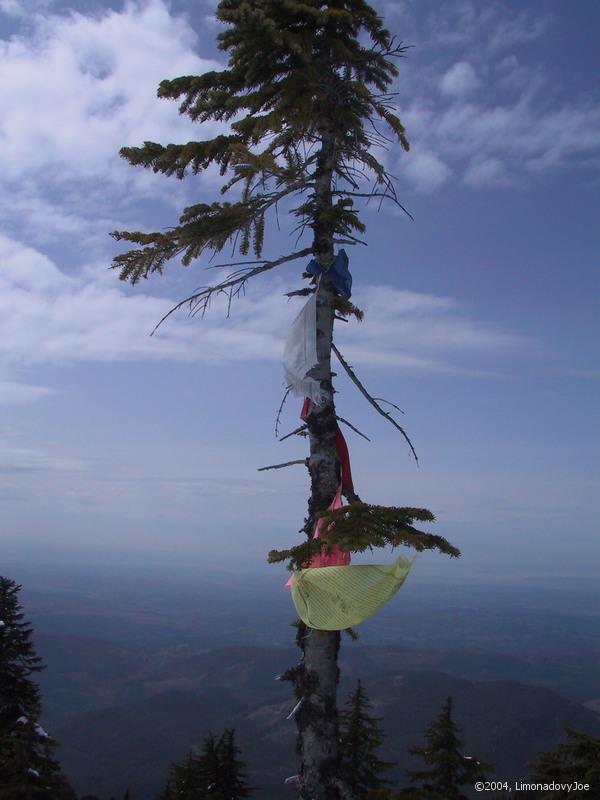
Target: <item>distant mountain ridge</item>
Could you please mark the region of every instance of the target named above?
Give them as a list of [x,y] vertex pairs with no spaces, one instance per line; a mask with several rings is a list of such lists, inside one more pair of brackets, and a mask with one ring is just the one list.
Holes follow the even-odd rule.
[[[74,714],[55,729],[65,770],[80,792],[94,792],[105,799],[129,786],[135,800],[146,800],[162,787],[170,761],[180,760],[191,747],[197,747],[208,730],[219,731],[228,725],[236,728],[253,785],[260,787],[256,800],[273,800],[285,797],[283,780],[295,771],[293,721],[285,720],[293,705],[289,686],[274,679],[290,662],[291,650],[231,647],[171,659],[157,667],[150,666],[134,697],[116,706]],[[400,781],[412,763],[406,751],[409,746],[422,743],[424,731],[450,693],[455,699],[457,721],[463,731],[466,750],[494,764],[499,779],[526,778],[528,764],[540,750],[552,749],[562,739],[565,726],[600,736],[600,715],[548,689],[507,681],[471,681],[437,671],[423,670],[378,671],[365,662],[377,660],[376,648],[348,648],[340,693],[343,698],[357,676],[362,675],[386,735],[381,757],[399,764],[392,776]]]
[[[151,800],[166,778],[169,762],[180,759],[212,728],[217,734],[227,725],[235,725],[258,792],[255,800],[283,800],[294,795],[283,786],[283,779],[295,772],[295,726],[285,719],[293,707],[290,687],[274,679],[298,659],[290,623],[295,613],[279,576],[233,580],[226,574],[215,580],[196,570],[138,567],[44,567],[28,564],[14,571],[14,577],[24,584],[23,601],[34,626],[36,648],[48,667],[41,675],[45,727],[62,742],[61,759],[79,789],[107,800],[130,786],[134,800]],[[598,735],[600,700],[600,621],[594,585],[577,583],[539,585],[493,580],[417,580],[417,574],[399,598],[361,628],[358,644],[345,639],[341,652],[342,698],[360,675],[375,703],[387,736],[382,757],[398,762],[398,779],[409,765],[405,747],[418,743],[449,692],[455,696],[457,720],[465,731],[465,748],[496,764],[498,777],[527,777],[526,763],[541,749],[555,748],[566,725]]]

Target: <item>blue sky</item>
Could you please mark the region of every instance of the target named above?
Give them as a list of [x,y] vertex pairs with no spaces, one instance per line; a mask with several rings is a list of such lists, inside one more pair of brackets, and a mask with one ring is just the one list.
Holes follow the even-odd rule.
[[[120,558],[194,560],[258,570],[268,549],[294,542],[306,508],[307,479],[302,467],[257,474],[260,465],[304,457],[304,440],[275,441],[272,424],[284,390],[280,358],[287,330],[300,305],[282,294],[301,285],[299,262],[255,282],[228,318],[217,303],[204,320],[174,317],[151,339],[152,326],[173,303],[206,280],[205,261],[128,288],[107,268],[119,248],[107,234],[115,228],[153,229],[175,223],[180,207],[217,196],[220,178],[214,172],[182,183],[134,169],[118,158],[119,146],[207,138],[221,129],[216,123],[200,129],[178,116],[176,105],[155,99],[158,81],[218,66],[212,3],[73,4],[0,0],[0,460],[3,551],[33,558],[68,552],[77,559]],[[417,470],[403,442],[340,374],[338,408],[373,439],[371,445],[348,433],[357,490],[367,502],[429,506],[439,518],[434,527],[464,550],[458,565],[433,556],[423,559],[423,572],[594,575],[598,565],[598,199],[600,185],[599,6],[592,2],[487,2],[400,2],[375,4],[399,38],[414,46],[400,66],[398,109],[412,145],[409,155],[393,149],[384,155],[414,223],[391,207],[365,210],[369,247],[350,251],[356,301],[366,312],[365,322],[342,326],[336,341],[373,392],[398,403],[421,460]],[[285,231],[267,230],[267,255],[289,252]],[[299,403],[291,400],[283,413],[283,432],[296,427]]]

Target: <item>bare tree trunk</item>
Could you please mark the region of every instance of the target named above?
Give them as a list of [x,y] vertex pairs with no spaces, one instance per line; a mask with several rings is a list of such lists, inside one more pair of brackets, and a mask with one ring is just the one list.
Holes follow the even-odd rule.
[[[302,653],[300,664],[292,671],[297,699],[301,701],[295,716],[298,730],[298,748],[301,759],[299,796],[301,800],[351,800],[352,796],[340,776],[337,695],[339,672],[337,663],[340,640],[339,631],[317,631],[300,624],[297,641]],[[311,494],[308,508],[307,533],[312,536],[316,513],[328,509],[340,484],[340,471],[336,453],[336,432],[337,428],[331,372],[331,347],[335,314],[330,301],[336,294],[324,273],[317,289],[317,343],[318,365],[310,374],[319,381],[327,399],[322,406],[312,405],[307,421],[310,443],[309,469],[311,480]],[[331,189],[335,150],[335,136],[331,119],[321,125],[322,142],[315,175],[316,211],[312,226],[314,234],[313,251],[320,264],[327,269],[333,260],[333,234],[327,213],[332,205]]]
[[[339,738],[337,704],[337,687],[339,676],[337,661],[341,633],[334,631],[319,631],[300,626],[297,640],[303,654],[298,675],[300,683],[298,697],[303,701],[296,714],[301,759],[300,796],[303,800],[318,800],[343,797],[339,789]],[[307,420],[310,438],[310,453],[309,466],[312,488],[309,504],[309,531],[313,527],[315,514],[329,506],[338,488],[340,479],[335,445],[336,421],[330,370],[331,337],[333,325],[333,310],[328,302],[334,293],[322,282],[317,292],[317,347],[323,388],[328,391],[328,401],[324,406],[314,407]]]

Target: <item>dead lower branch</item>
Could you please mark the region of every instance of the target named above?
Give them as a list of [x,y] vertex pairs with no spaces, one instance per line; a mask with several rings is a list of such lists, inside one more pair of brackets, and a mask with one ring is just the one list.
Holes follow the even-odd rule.
[[383,398],[375,397],[374,399],[380,403],[384,403],[392,407],[398,411],[399,412],[403,414],[405,413],[402,409],[392,402],[387,400]]
[[[222,294],[227,295],[229,306],[233,299],[243,293],[246,285],[250,279],[258,275],[271,270],[283,264],[312,254],[312,248],[306,248],[272,261],[266,261],[258,266],[238,269],[231,273],[223,281],[212,286],[202,287],[192,294],[172,307],[158,322],[151,333],[152,336],[166,319],[185,305],[189,305],[191,317],[199,313],[203,315],[208,308],[213,297]],[[232,267],[238,262],[231,262]]]
[[370,442],[370,438],[368,437],[348,421],[340,416],[336,416],[336,419],[341,422],[347,426],[361,437]]
[[298,435],[305,436],[307,435],[306,431],[308,426],[304,424],[294,430],[279,439],[280,442],[282,442],[294,435]]
[[418,465],[418,457],[410,439],[404,430],[391,415],[382,408],[375,399],[368,391],[360,381],[351,367],[345,360],[336,346],[332,342],[332,350],[335,354],[338,360],[352,381],[367,400],[375,409],[379,414],[385,418],[401,433],[408,444],[415,460]]
[[400,202],[395,194],[396,193],[382,192],[377,192],[363,193],[340,190],[338,190],[331,193],[333,194],[345,197],[352,197],[367,198],[367,203],[372,198],[378,197],[382,199],[389,199],[396,205],[414,222],[414,217]]
[[292,291],[284,294],[289,298],[296,296],[307,296],[315,293],[317,287],[311,288],[307,287],[302,289]]
[[279,432],[279,427],[281,415],[286,401],[290,393],[291,389],[292,388],[288,387],[285,392],[276,416],[275,427],[275,437],[278,438]]
[[266,466],[261,468],[258,468],[257,471],[264,471],[276,469],[280,469],[285,468],[289,466],[302,464],[303,465],[308,466],[308,459],[307,458],[303,459],[300,459],[273,465]]

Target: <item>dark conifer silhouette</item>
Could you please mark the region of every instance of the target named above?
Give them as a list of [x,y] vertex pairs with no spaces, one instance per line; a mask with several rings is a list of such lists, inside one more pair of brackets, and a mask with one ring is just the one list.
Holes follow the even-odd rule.
[[461,754],[462,742],[458,736],[458,728],[452,717],[453,705],[452,698],[449,696],[441,711],[426,733],[427,746],[410,748],[409,752],[422,758],[430,769],[411,771],[408,774],[411,780],[421,782],[421,789],[438,794],[445,800],[467,800],[466,796],[460,792],[463,786],[473,786],[475,781],[484,779],[491,767],[473,756]]
[[218,784],[220,793],[218,797],[224,800],[241,800],[250,796],[253,790],[248,786],[244,770],[245,764],[238,758],[240,751],[235,742],[235,732],[232,728],[223,733],[218,745],[217,750],[219,765],[219,777]]
[[591,789],[578,791],[557,790],[552,793],[539,793],[540,800],[562,800],[567,797],[571,800],[579,800],[583,798],[600,797],[600,739],[566,728],[568,741],[559,745],[555,750],[539,754],[537,762],[531,765],[532,772],[531,783],[587,784]]
[[252,789],[247,785],[243,762],[238,757],[240,752],[235,743],[235,730],[225,730],[217,743],[212,733],[205,738],[201,752],[197,754],[190,752],[183,763],[172,765],[167,785],[163,791],[157,796],[156,800],[243,800],[251,795]]
[[371,714],[372,707],[362,682],[358,680],[356,687],[349,697],[344,708],[340,714],[340,748],[343,771],[348,786],[352,793],[353,800],[366,800],[375,790],[384,789],[391,784],[384,776],[385,771],[391,768],[394,764],[378,759],[377,752],[383,737],[379,725],[380,719]]
[[5,577],[0,577],[0,797],[4,800],[70,800],[75,797],[52,754],[57,745],[40,725],[41,703],[39,688],[33,679],[34,675],[43,669],[40,658],[36,655],[32,641],[32,628],[25,618],[19,602],[20,585]]

